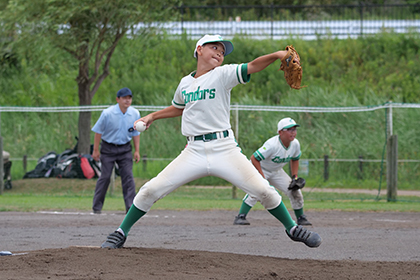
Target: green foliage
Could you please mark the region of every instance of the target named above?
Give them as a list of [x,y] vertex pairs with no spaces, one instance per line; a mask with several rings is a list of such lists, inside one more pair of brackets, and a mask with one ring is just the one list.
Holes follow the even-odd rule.
[[[420,99],[416,93],[420,88],[419,38],[417,34],[404,35],[384,33],[380,35],[358,39],[305,41],[292,38],[286,41],[263,40],[259,41],[240,37],[234,38],[235,51],[225,59],[225,63],[237,63],[250,61],[260,55],[282,49],[289,44],[293,44],[300,53],[304,70],[303,83],[310,86],[298,92],[303,95],[308,97],[304,103],[295,105],[314,106],[310,96],[314,91],[347,92],[335,100],[348,106],[371,105],[373,96],[381,103],[387,101],[415,103]],[[133,98],[133,104],[161,105],[169,104],[175,89],[181,77],[193,71],[195,67],[195,61],[192,54],[196,42],[184,38],[177,40],[157,35],[134,40],[123,39],[116,49],[110,68],[110,76],[93,99],[93,104],[112,104],[115,100],[114,93],[123,86],[128,86],[136,93]],[[0,80],[0,91],[9,93],[0,96],[0,103],[4,105],[21,106],[40,106],[77,105],[76,65],[69,55],[58,52],[47,41],[37,46],[42,51],[33,56],[23,58],[19,57],[19,67]],[[289,88],[282,78],[282,72],[277,71],[281,63],[274,63],[265,70],[252,76],[251,82],[247,85],[234,88],[232,101],[244,104],[243,100],[257,99],[261,104],[282,105],[287,97],[297,93]],[[322,101],[316,100],[317,106],[331,106],[330,100],[326,99]]]
[[[175,2],[170,1],[150,0],[146,1],[98,0],[85,1],[79,0],[64,1],[60,0],[37,1],[35,5],[32,1],[13,0],[9,2],[1,15],[2,25],[1,37],[8,38],[7,45],[9,53],[17,55],[19,59],[25,66],[21,71],[23,76],[36,75],[35,79],[41,79],[41,88],[35,88],[37,92],[48,90],[52,85],[45,81],[43,75],[47,75],[53,80],[65,76],[65,80],[77,80],[77,87],[73,87],[71,91],[79,99],[78,93],[81,95],[79,104],[90,105],[90,101],[95,94],[97,89],[109,72],[109,62],[119,41],[128,30],[133,30],[139,22],[148,23],[163,18],[170,20],[172,6]],[[136,28],[141,40],[148,35],[147,28]],[[3,62],[0,66],[3,70],[5,67]],[[42,105],[37,103],[32,102],[33,105]]]
[[[263,54],[282,49],[292,43],[300,53],[304,70],[302,83],[309,86],[298,91],[290,89],[284,81],[283,72],[278,71],[280,63],[276,62],[263,71],[252,75],[251,81],[246,85],[239,85],[232,90],[232,103],[251,105],[265,105],[333,107],[379,105],[387,101],[419,103],[419,47],[418,34],[403,35],[383,33],[378,35],[359,39],[302,41],[296,38],[281,41],[267,40],[255,40],[239,37],[232,39],[236,50],[225,59],[225,64],[247,62]],[[322,159],[324,155],[340,159],[357,159],[360,155],[365,159],[382,159],[386,132],[385,109],[361,113],[298,113],[239,111],[239,129],[236,133],[240,146],[248,157],[270,137],[274,136],[277,122],[281,117],[290,116],[302,125],[297,136],[301,144],[303,158]],[[122,87],[128,86],[134,92],[133,105],[170,105],[175,90],[181,78],[195,69],[196,60],[192,57],[195,41],[186,38],[170,39],[165,34],[149,36],[139,39],[123,39],[117,47],[110,65],[110,74],[93,99],[93,105],[115,105],[115,93]],[[70,57],[55,51],[51,44],[46,41],[37,46],[45,51],[33,57],[19,57],[19,66],[0,79],[0,103],[4,106],[73,106],[78,104],[76,73]],[[22,158],[25,154],[30,158],[38,158],[52,150],[59,152],[74,146],[77,133],[77,113],[11,113],[1,113],[1,133],[4,140],[4,149],[10,152],[13,158]],[[147,154],[148,158],[165,158],[169,161],[148,162],[146,171],[141,167],[135,175],[147,179],[154,176],[185,147],[186,142],[180,131],[180,118],[156,121],[152,127],[141,136],[141,154]],[[420,132],[412,127],[420,117],[417,109],[393,109],[394,133],[399,135],[399,159],[419,159],[420,155],[415,148],[420,139]],[[354,185],[359,184],[368,187],[372,183],[364,179],[374,179],[376,188],[385,173],[382,163],[365,163],[361,175],[357,162],[330,162],[330,183],[355,181]],[[405,189],[413,189],[420,175],[417,163],[401,163],[399,170],[400,186]],[[326,184],[323,180],[323,162],[311,162],[308,180],[317,186]],[[229,184],[225,181],[212,177],[207,177],[192,183],[201,184]],[[15,179],[23,176],[20,162],[15,164],[12,170]],[[100,112],[92,112],[92,124],[98,119]],[[235,119],[232,112],[232,126]]]
[[[104,80],[110,73],[110,61],[120,40],[129,34],[130,38],[142,37],[147,35],[153,28],[149,24],[163,19],[171,21],[174,1],[160,0],[135,1],[123,0],[63,0],[33,1],[11,0],[1,14],[0,21],[4,27],[0,29],[0,39],[4,36],[8,38],[7,46],[22,58],[35,57],[44,51],[43,46],[56,52],[65,53],[73,59],[75,64],[70,69],[78,71],[74,78],[77,82],[77,97],[79,105],[91,105],[94,96]],[[80,112],[78,122],[79,138],[78,153],[89,153],[89,140],[91,112]],[[46,63],[36,64],[51,69],[49,56],[50,52],[42,57]],[[40,91],[51,86],[47,83],[41,85]]]

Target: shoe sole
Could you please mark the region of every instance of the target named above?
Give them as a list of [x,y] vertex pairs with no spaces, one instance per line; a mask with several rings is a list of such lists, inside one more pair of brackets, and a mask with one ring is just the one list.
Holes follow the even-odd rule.
[[[319,247],[322,242],[322,238],[315,232],[313,232],[309,231],[309,235],[307,238],[299,237],[294,237],[289,234],[286,229],[286,231],[287,235],[294,241],[303,243],[307,246],[311,248],[314,248]],[[298,234],[298,235],[302,233],[303,235],[302,229],[295,229],[300,231]]]

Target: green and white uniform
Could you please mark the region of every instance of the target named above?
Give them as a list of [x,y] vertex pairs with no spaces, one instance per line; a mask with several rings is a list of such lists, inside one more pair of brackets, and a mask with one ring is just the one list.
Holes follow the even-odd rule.
[[235,85],[247,83],[251,78],[247,73],[247,64],[233,64],[217,67],[196,79],[193,73],[183,78],[177,88],[172,103],[176,108],[183,109],[182,118],[182,134],[187,137],[188,144],[181,154],[154,178],[145,184],[139,191],[134,200],[134,205],[142,211],[147,212],[156,201],[162,198],[180,186],[199,178],[207,176],[215,176],[226,180],[255,197],[269,210],[273,209],[279,206],[281,202],[281,197],[275,189],[269,186],[268,182],[264,179],[241,151],[236,142],[230,123],[230,101],[231,90]]
[[[288,190],[291,180],[290,176],[283,170],[283,167],[292,160],[299,160],[301,155],[300,144],[298,140],[294,139],[290,144],[288,148],[285,148],[278,135],[269,139],[252,155],[260,162],[262,170],[266,179],[269,181],[270,185],[285,193],[289,198],[293,209],[299,209],[303,208],[304,202],[302,193],[300,189],[294,191]],[[246,194],[243,201],[252,208],[258,200],[256,197]]]

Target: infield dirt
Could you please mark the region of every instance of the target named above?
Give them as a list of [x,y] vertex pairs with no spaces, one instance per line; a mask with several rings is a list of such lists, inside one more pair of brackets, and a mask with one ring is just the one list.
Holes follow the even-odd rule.
[[397,213],[393,212],[369,213],[330,211],[324,212],[308,212],[307,216],[315,225],[311,228],[322,236],[323,242],[319,248],[314,249],[292,241],[287,237],[282,226],[267,211],[252,211],[249,215],[250,226],[233,226],[233,219],[236,213],[232,211],[168,211],[152,210],[132,227],[124,249],[111,250],[98,248],[106,236],[118,226],[124,217],[124,213],[108,212],[98,215],[87,212],[40,212],[34,213],[0,212],[0,251],[9,250],[16,255],[0,257],[0,279],[220,279],[407,279],[420,279],[420,244],[417,239],[420,234],[420,221],[417,213]]

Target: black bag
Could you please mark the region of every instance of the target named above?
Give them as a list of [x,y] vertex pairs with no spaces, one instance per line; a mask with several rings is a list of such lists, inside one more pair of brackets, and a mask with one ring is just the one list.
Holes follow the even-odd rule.
[[27,172],[23,177],[23,179],[30,178],[37,178],[50,177],[50,173],[51,173],[54,166],[57,158],[57,155],[53,150],[40,158],[39,159],[36,166],[34,170]]
[[75,153],[69,153],[71,154],[66,154],[62,155],[55,165],[51,176],[61,178],[85,178],[80,163],[80,159],[79,154]]
[[[83,172],[81,165],[81,157],[85,157],[88,159],[89,163],[95,172],[95,176],[97,179],[100,175],[100,165],[97,164],[90,155],[81,155],[77,154],[78,141],[78,137],[74,137],[77,141],[73,149],[67,149],[61,153],[57,154],[53,151],[48,153],[40,158],[37,163],[35,169],[26,173],[23,178],[40,178],[47,177],[70,178],[86,178]],[[90,150],[91,154],[93,150],[93,145],[91,144]]]

